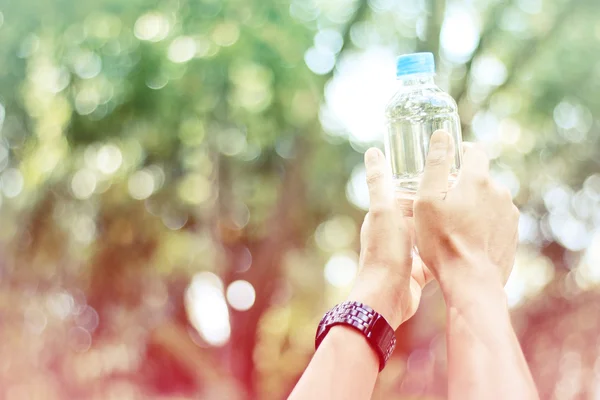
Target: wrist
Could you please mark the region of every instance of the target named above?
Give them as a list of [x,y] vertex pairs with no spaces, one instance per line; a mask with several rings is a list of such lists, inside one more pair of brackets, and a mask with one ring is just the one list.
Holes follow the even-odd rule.
[[484,258],[474,258],[458,260],[446,266],[446,270],[451,272],[440,276],[439,283],[446,302],[448,306],[459,306],[463,304],[469,304],[473,302],[479,302],[485,299],[488,301],[494,301],[502,304],[506,304],[506,296],[502,282],[498,269],[492,262]]
[[[360,362],[370,366],[369,370],[374,371],[378,371],[380,364],[379,357],[372,347],[361,333],[355,329],[346,325],[336,325],[331,328],[324,340],[331,346],[337,347],[336,353],[346,356],[357,354],[361,354]],[[353,351],[348,351],[349,347]]]
[[[380,271],[362,271],[358,277],[355,284],[348,297],[348,300],[357,301],[369,306],[378,313],[383,316],[393,329],[396,330],[403,320],[403,302],[405,298],[402,294],[402,288],[409,285],[404,285],[395,277],[390,277],[387,273]],[[405,290],[408,291],[408,286]]]
[[487,281],[477,281],[472,283],[453,286],[452,289],[442,289],[443,295],[448,308],[462,309],[478,307],[489,309],[501,310],[508,309],[506,294],[503,287],[498,283],[494,283]]

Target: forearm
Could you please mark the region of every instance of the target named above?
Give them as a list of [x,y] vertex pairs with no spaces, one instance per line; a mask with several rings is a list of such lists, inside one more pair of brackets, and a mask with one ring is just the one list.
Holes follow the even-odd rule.
[[323,399],[355,400],[370,399],[377,378],[379,367],[378,357],[361,334],[351,328],[342,326],[335,326],[329,331],[288,400]]
[[[380,361],[378,356],[363,334],[348,326],[339,325],[331,328],[321,343],[313,358],[290,396],[288,400],[310,400],[314,399],[349,400],[355,400],[370,399],[378,376]],[[385,274],[381,275],[376,269],[367,274],[363,271],[360,275],[348,299],[366,304],[383,316],[394,330],[398,327],[403,318],[400,305],[401,299],[398,288],[403,286]]]
[[533,380],[511,323],[505,296],[501,283],[483,282],[468,282],[462,281],[460,287],[444,288],[447,308],[448,389],[449,400],[458,399],[537,399],[538,397]]

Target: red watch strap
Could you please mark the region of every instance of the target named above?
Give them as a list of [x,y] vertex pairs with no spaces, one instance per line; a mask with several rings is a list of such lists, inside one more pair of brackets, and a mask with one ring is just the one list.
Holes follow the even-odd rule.
[[384,367],[395,348],[396,342],[394,331],[384,317],[369,307],[359,302],[351,301],[347,301],[337,305],[325,314],[318,327],[315,339],[315,348],[317,349],[327,334],[330,328],[336,325],[345,325],[354,328],[363,334],[367,341],[377,354],[380,361],[380,372]]

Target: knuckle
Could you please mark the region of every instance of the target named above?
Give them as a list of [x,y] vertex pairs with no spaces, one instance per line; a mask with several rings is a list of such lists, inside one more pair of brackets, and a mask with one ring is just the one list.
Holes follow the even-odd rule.
[[371,219],[375,220],[380,219],[383,217],[389,217],[392,211],[392,207],[387,205],[378,205],[371,207],[369,211],[370,217]]
[[384,173],[381,169],[376,169],[368,172],[366,177],[367,185],[370,187],[377,184],[377,183],[383,179]]
[[429,213],[437,210],[438,206],[437,202],[434,199],[430,198],[418,198],[415,200],[414,207],[414,213],[417,214]]
[[426,165],[429,166],[438,166],[444,164],[446,160],[446,155],[447,154],[436,151],[432,151],[428,156],[426,160]]
[[417,198],[414,203],[413,207],[415,212],[417,212],[421,210],[430,208],[432,203],[430,199],[421,198]]
[[369,212],[370,218],[371,220],[375,220],[381,217],[383,212],[380,207],[371,207]]
[[400,211],[402,215],[407,217],[411,217],[413,216],[413,212],[414,202],[412,199],[405,199],[398,197],[397,196],[395,207]]
[[474,177],[474,182],[478,187],[483,188],[489,188],[491,183],[488,176],[484,174],[480,173]]

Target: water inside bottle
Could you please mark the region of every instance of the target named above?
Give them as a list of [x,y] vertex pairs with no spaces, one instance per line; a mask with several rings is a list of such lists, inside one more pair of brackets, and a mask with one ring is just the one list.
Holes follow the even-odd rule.
[[456,151],[453,164],[449,178],[449,188],[454,182],[460,167],[461,135],[459,118],[455,110],[441,109],[430,104],[412,104],[409,103],[393,110],[392,114],[388,120],[387,151],[396,189],[408,196],[412,196],[416,193],[424,167],[431,136],[437,130],[446,130],[454,140]]

